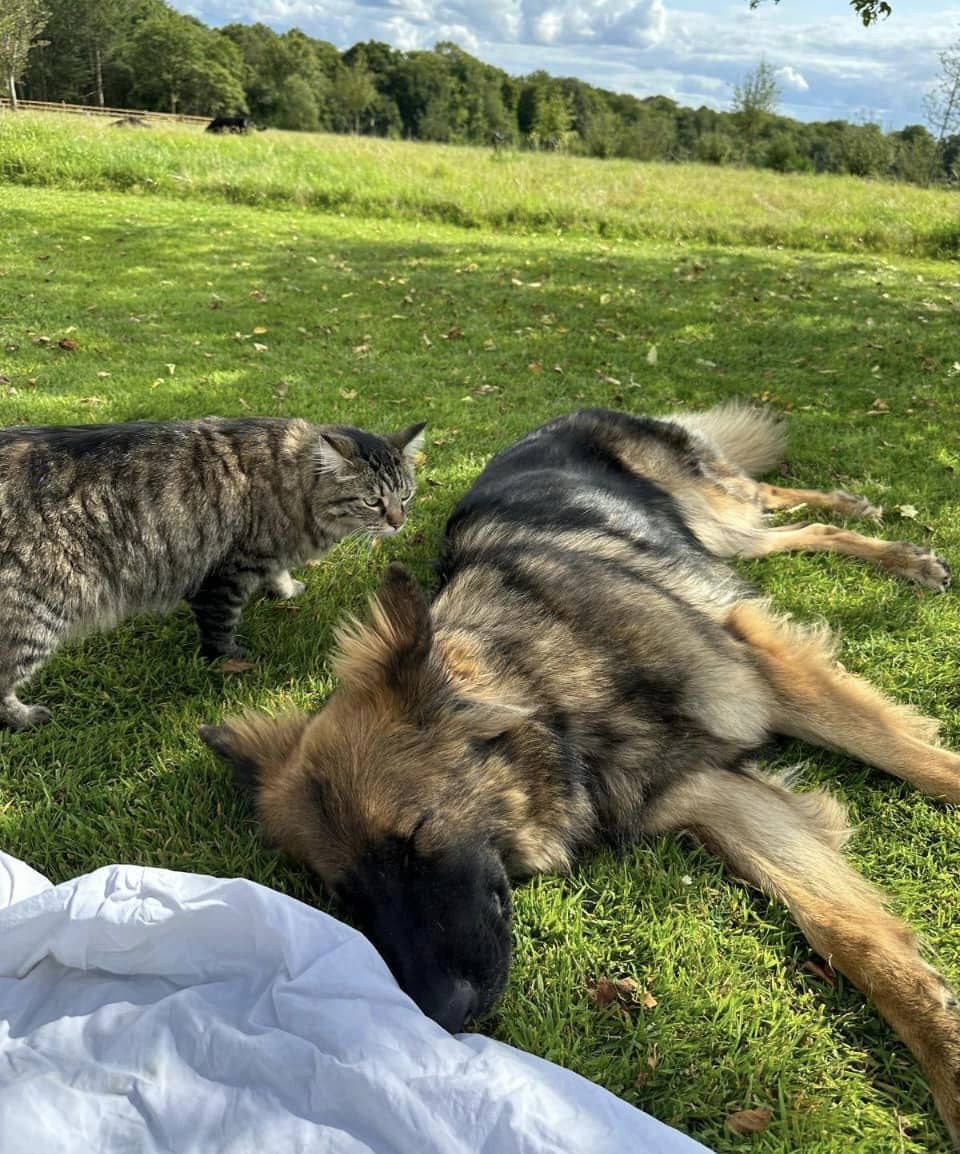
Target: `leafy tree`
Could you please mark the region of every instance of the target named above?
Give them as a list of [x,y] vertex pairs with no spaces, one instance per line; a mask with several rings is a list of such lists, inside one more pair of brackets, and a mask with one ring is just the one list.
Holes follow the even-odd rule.
[[122,26],[125,6],[122,0],[75,0],[72,14],[73,36],[86,59],[88,74],[97,103],[101,108],[105,106],[104,85],[104,72],[122,48],[122,38],[116,34],[117,27]]
[[320,119],[318,101],[313,89],[304,77],[296,73],[287,77],[280,86],[275,107],[276,111],[274,122],[280,128],[303,131],[317,131],[320,126]]
[[39,37],[47,21],[48,13],[39,0],[4,0],[4,7],[0,14],[0,70],[14,110],[17,108],[17,84],[26,68],[28,58],[31,48],[39,46]]
[[221,35],[235,45],[242,59],[241,77],[250,112],[255,119],[264,123],[273,123],[281,100],[281,90],[292,70],[280,36],[262,22],[251,25],[229,24],[220,30]]
[[371,74],[362,57],[357,57],[351,66],[341,68],[333,82],[331,100],[334,109],[355,135],[361,132],[361,116],[375,103],[377,92]]
[[166,8],[162,13],[144,20],[133,35],[132,58],[137,79],[133,93],[149,105],[161,105],[173,113],[210,115],[246,112],[248,108],[241,80],[243,69],[242,57],[232,41],[209,29],[191,17],[183,17]]
[[869,123],[861,125],[846,125],[842,140],[844,165],[846,171],[855,176],[868,177],[884,174],[890,167],[893,157],[893,149],[889,138],[884,135],[877,124]]
[[[392,72],[391,89],[401,116],[405,136],[430,139],[447,139],[451,129],[449,105],[452,99],[452,84],[447,60],[430,51],[417,51],[405,54],[397,62]],[[444,103],[448,106],[445,112],[441,109]]]
[[537,145],[548,144],[554,147],[565,145],[572,128],[573,120],[571,109],[565,96],[559,88],[553,85],[538,89],[535,99],[533,121],[530,133],[531,140]]
[[765,125],[776,112],[780,95],[780,89],[775,70],[769,62],[762,60],[758,66],[734,84],[732,106],[734,117],[748,146],[755,143]]
[[765,162],[766,166],[780,172],[797,172],[806,171],[814,167],[809,158],[802,153],[797,134],[779,126],[772,134],[766,147]]
[[953,45],[938,54],[942,72],[934,85],[924,98],[924,108],[927,121],[939,145],[947,136],[960,132],[960,38]]
[[[883,18],[889,17],[892,13],[891,5],[885,0],[849,0],[849,4],[860,17],[865,27]],[[764,0],[749,0],[750,9],[756,9]],[[780,0],[772,0],[776,4]]]
[[697,142],[696,159],[704,163],[720,165],[730,162],[734,157],[736,150],[735,142],[728,134],[716,131],[703,134]]
[[894,147],[893,169],[898,179],[919,184],[928,184],[934,177],[938,163],[938,142],[923,125],[908,125],[903,130],[890,134],[890,139]]

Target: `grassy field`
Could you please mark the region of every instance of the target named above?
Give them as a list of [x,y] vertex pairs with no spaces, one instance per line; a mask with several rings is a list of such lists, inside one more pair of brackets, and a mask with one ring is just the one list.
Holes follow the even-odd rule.
[[257,206],[302,207],[368,218],[443,222],[473,229],[563,235],[569,232],[606,237],[717,244],[778,245],[816,251],[871,252],[940,257],[960,254],[960,218],[954,193],[894,184],[868,184],[858,179],[793,176],[713,167],[573,159],[561,155],[403,144],[377,139],[288,133],[210,138],[201,129],[155,124],[140,130],[117,130],[107,121],[70,116],[24,117],[0,117],[0,182],[219,201]]
[[[52,707],[55,722],[32,735],[0,734],[0,845],[58,881],[115,860],[253,878],[313,902],[319,898],[305,874],[261,847],[226,774],[197,740],[196,727],[242,707],[318,706],[331,687],[326,659],[332,625],[346,610],[360,608],[389,558],[404,558],[428,581],[445,515],[491,453],[543,419],[585,403],[652,413],[740,395],[789,412],[793,434],[786,475],[798,485],[852,487],[888,508],[884,531],[960,558],[960,268],[921,257],[958,226],[957,198],[915,189],[687,168],[645,167],[274,134],[227,140],[161,130],[129,136],[105,126],[0,117],[0,424],[206,415],[294,415],[388,429],[426,418],[431,441],[408,531],[379,550],[351,542],[305,573],[308,591],[294,606],[258,601],[245,614],[245,637],[260,663],[244,676],[218,674],[199,662],[188,612],[136,621],[63,652],[34,681],[26,698]],[[719,1150],[827,1153],[946,1150],[946,1138],[913,1061],[859,994],[841,981],[834,989],[804,967],[813,956],[784,910],[729,880],[711,857],[673,838],[523,886],[517,893],[517,968],[491,1033],[575,1069]],[[841,629],[843,663],[943,721],[945,742],[960,745],[956,650],[960,622],[957,595],[928,596],[849,559],[781,556],[743,567],[783,608]],[[922,933],[954,982],[960,980],[960,822],[956,813],[840,756],[785,745],[775,761],[801,765],[809,783],[827,782],[849,806],[858,830],[850,854]],[[646,1005],[598,1007],[590,989],[601,979],[631,978],[652,995]],[[767,1131],[745,1138],[724,1127],[733,1110],[771,1108]]]

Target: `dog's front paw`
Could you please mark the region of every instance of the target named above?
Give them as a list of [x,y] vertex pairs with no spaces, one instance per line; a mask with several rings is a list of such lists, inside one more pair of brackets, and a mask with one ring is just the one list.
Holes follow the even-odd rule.
[[873,520],[878,523],[882,518],[883,510],[881,506],[875,506],[864,497],[841,490],[832,494],[837,512],[844,517]]

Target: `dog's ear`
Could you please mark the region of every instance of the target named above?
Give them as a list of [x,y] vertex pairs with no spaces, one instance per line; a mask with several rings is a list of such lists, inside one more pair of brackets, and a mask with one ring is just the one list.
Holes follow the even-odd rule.
[[482,741],[490,741],[502,736],[520,727],[530,719],[535,711],[531,708],[500,701],[486,701],[459,698],[454,701],[452,708],[458,724],[469,737]]
[[221,725],[200,726],[199,735],[205,744],[232,767],[236,783],[244,789],[255,793],[273,768],[286,761],[295,750],[309,721],[308,714],[296,713],[273,718],[263,714],[249,714],[239,718],[229,718]]
[[367,621],[362,622],[352,618],[341,624],[336,633],[338,651],[335,660],[336,671],[346,685],[374,692],[382,688],[399,689],[422,671],[428,659],[432,643],[432,628],[429,601],[413,574],[403,565],[393,562],[387,570],[378,593],[372,597]]

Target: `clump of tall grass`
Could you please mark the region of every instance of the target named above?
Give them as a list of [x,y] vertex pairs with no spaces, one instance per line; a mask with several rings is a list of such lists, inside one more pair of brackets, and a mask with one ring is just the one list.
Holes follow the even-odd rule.
[[703,166],[604,161],[534,153],[495,154],[487,150],[328,135],[273,132],[245,137],[207,136],[195,126],[153,125],[145,130],[117,131],[107,121],[66,116],[0,113],[0,180],[15,184],[197,198],[272,207],[295,206],[368,217],[438,220],[464,227],[484,227],[516,232],[557,232],[678,242],[787,247],[809,250],[947,256],[960,252],[960,204],[955,193],[844,177],[796,175]]

